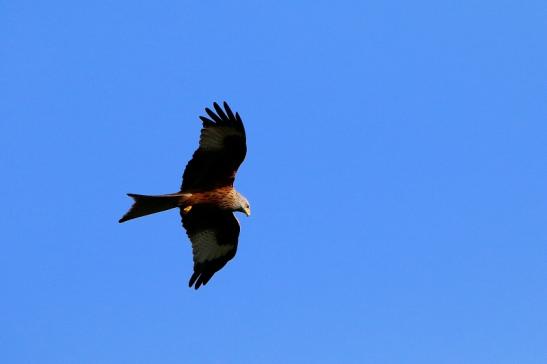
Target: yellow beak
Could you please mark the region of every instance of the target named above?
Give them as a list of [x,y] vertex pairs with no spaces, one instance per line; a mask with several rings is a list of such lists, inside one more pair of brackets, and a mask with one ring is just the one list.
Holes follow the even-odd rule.
[[250,208],[244,208],[244,212],[247,217],[249,217],[251,214]]

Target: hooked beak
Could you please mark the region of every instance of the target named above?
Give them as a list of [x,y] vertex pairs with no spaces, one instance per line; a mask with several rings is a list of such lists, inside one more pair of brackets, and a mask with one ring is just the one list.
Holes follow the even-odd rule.
[[248,218],[251,214],[250,208],[244,208],[243,211]]

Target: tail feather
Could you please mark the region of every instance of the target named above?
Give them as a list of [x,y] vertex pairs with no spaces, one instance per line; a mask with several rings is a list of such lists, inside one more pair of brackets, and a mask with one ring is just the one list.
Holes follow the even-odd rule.
[[185,194],[158,195],[154,196],[134,194],[129,194],[127,195],[135,200],[129,211],[118,221],[121,223],[136,218],[178,207],[182,205],[186,196]]

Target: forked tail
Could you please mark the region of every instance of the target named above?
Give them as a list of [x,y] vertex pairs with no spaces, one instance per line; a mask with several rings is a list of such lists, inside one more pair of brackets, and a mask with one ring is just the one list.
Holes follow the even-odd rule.
[[136,218],[182,206],[184,205],[184,202],[188,194],[183,194],[179,193],[177,194],[159,195],[155,196],[134,194],[129,194],[127,195],[135,200],[129,211],[119,220],[119,223]]

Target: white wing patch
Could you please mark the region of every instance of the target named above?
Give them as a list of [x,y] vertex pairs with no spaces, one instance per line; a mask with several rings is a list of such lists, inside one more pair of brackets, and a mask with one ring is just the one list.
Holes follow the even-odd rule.
[[200,138],[200,148],[203,148],[205,150],[221,150],[224,146],[224,139],[229,136],[237,135],[241,134],[239,132],[230,127],[210,127],[202,130]]
[[192,235],[191,237],[193,252],[194,261],[200,263],[207,261],[213,260],[224,256],[233,249],[233,245],[219,245],[217,242],[216,234],[214,230],[203,230]]

